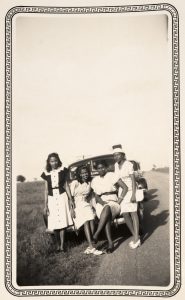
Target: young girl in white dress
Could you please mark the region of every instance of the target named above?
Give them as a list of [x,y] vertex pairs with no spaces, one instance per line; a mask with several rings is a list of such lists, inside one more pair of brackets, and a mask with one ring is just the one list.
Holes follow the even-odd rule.
[[102,251],[98,251],[93,245],[92,235],[94,234],[94,214],[93,209],[90,203],[91,199],[91,178],[89,169],[85,166],[80,166],[82,167],[77,168],[77,180],[75,180],[71,183],[70,187],[71,189],[71,193],[74,198],[75,209],[75,213],[74,224],[77,230],[83,226],[84,226],[84,229],[85,235],[89,245],[87,249],[83,252],[86,254],[91,254],[98,255],[102,254]]
[[57,252],[61,252],[65,251],[64,247],[64,243],[65,229],[68,227],[73,225],[72,217],[75,217],[74,210],[74,206],[73,201],[70,190],[67,180],[67,175],[68,171],[67,168],[62,167],[62,163],[57,153],[52,153],[48,155],[46,169],[40,176],[45,180],[45,203],[44,212],[48,217],[48,231],[54,231],[56,236],[57,244]]

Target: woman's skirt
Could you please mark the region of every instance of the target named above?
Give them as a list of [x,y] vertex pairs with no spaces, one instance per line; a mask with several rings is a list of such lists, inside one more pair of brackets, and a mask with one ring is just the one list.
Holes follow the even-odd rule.
[[120,205],[121,207],[121,212],[120,214],[132,212],[136,212],[137,210],[137,202],[132,203],[131,200],[132,194],[132,190],[129,190],[122,201]]
[[48,228],[49,230],[62,229],[73,225],[73,222],[71,216],[67,194],[65,192],[61,194],[59,194],[59,190],[58,189],[54,189],[53,192],[53,196],[48,196],[48,207],[49,211],[48,220]]
[[115,217],[119,215],[121,210],[121,208],[119,204],[117,202],[113,201],[106,201],[108,202],[104,205],[99,204],[101,203],[96,203],[95,208],[97,217],[100,219],[100,216],[104,207],[107,206],[109,206],[111,210],[112,218],[112,220],[116,218]]
[[87,202],[83,200],[78,200],[78,202],[75,201],[75,206],[76,204],[75,211],[75,215],[76,215],[74,219],[74,224],[77,230],[78,229],[86,222],[89,221],[94,220],[94,213],[92,208],[90,204]]

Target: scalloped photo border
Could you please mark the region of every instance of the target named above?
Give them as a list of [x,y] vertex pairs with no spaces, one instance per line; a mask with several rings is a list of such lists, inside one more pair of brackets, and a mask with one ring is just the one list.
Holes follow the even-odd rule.
[[[178,12],[175,7],[167,3],[160,4],[136,5],[112,6],[67,7],[27,6],[20,6],[12,7],[7,13],[5,19],[5,286],[9,293],[15,296],[22,296],[26,297],[33,296],[105,296],[125,296],[148,297],[168,297],[173,296],[179,291],[181,284],[181,218],[181,185],[180,187],[181,180],[180,141],[180,116],[179,65],[179,19]],[[12,105],[12,20],[15,15],[21,13],[32,14],[30,13],[39,14],[99,14],[139,12],[156,12],[162,11],[170,13],[172,21],[172,74],[173,96],[173,183],[174,195],[173,193],[174,205],[174,286],[169,290],[152,290],[139,288],[131,289],[99,289],[95,288],[85,289],[74,288],[73,285],[71,289],[59,288],[51,289],[47,287],[44,289],[33,287],[22,289],[15,288],[12,283],[12,193]]]

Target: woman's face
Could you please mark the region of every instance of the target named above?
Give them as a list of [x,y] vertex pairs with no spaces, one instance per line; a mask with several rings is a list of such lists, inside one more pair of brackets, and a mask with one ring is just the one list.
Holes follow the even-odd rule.
[[99,174],[101,177],[105,175],[106,173],[106,169],[105,165],[101,164],[98,164],[97,166],[97,170]]
[[113,154],[115,162],[120,163],[124,158],[124,157],[123,153],[120,152],[116,152],[115,154],[114,152],[114,156]]
[[87,181],[89,175],[87,170],[84,168],[85,169],[81,169],[80,174],[80,178],[81,176],[82,181],[85,181],[83,182]]
[[51,157],[49,161],[50,165],[52,169],[57,169],[58,167],[58,159],[55,157]]

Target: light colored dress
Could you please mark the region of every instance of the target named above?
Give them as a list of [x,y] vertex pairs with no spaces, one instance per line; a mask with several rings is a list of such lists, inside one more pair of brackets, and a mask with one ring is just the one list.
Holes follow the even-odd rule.
[[[45,176],[45,180],[48,181],[48,178],[51,178],[51,182],[52,190],[53,195],[48,195],[48,207],[49,211],[48,220],[48,229],[51,230],[62,229],[73,225],[73,221],[72,220],[70,211],[69,206],[68,196],[67,196],[66,192],[59,193],[59,174],[62,170],[62,168],[58,168],[58,169],[50,171],[51,172],[42,172]],[[43,174],[42,177],[44,177]]]
[[[133,166],[131,162],[126,160],[125,160],[121,167],[120,167],[117,162],[115,165],[115,174],[127,185],[128,189],[128,191],[121,203],[120,205],[121,207],[121,214],[123,213],[132,212],[136,212],[137,210],[137,204],[136,202],[134,203],[131,202],[132,192],[132,180],[130,176],[130,175],[134,174]],[[123,189],[119,188],[119,197],[121,194],[122,190]]]
[[[107,205],[110,207],[112,215],[112,219],[113,219],[118,215],[120,214],[121,209],[119,204],[118,203],[117,190],[115,186],[119,178],[113,173],[111,172],[107,172],[104,177],[97,176],[93,178],[91,186],[95,193],[100,196],[102,200],[106,202],[106,204],[102,205],[99,203],[94,202],[94,206],[96,211],[97,217],[100,218],[101,213],[104,207]],[[105,193],[107,193],[107,195],[101,195]]]
[[94,220],[94,214],[93,209],[91,205],[86,199],[86,198],[89,194],[91,190],[91,184],[86,182],[80,183],[79,181],[75,180],[70,184],[71,193],[74,198],[75,204],[75,213],[76,217],[74,218],[74,222],[76,229],[79,229],[85,222],[89,221]]

